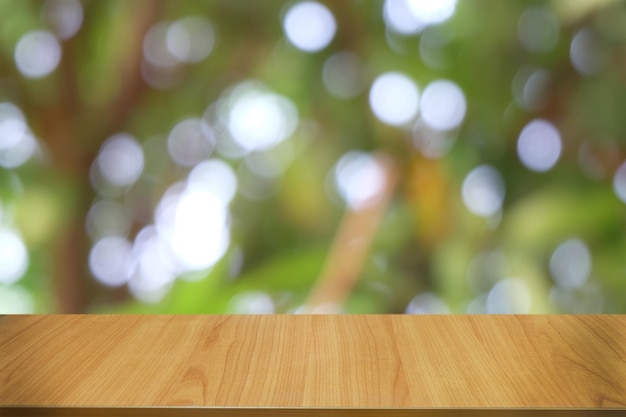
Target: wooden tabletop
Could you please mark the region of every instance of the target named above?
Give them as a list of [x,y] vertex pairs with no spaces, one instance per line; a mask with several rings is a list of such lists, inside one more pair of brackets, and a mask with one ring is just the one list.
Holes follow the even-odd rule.
[[381,408],[389,416],[482,415],[527,415],[546,410],[554,415],[596,415],[598,409],[606,414],[626,415],[626,316],[450,316],[368,315],[180,316],[53,315],[49,316],[0,316],[0,415],[110,415],[113,407],[118,415],[212,415],[380,415]]

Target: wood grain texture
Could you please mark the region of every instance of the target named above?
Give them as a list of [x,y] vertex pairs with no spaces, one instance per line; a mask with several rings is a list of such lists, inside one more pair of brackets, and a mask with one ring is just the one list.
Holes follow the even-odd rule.
[[0,415],[14,417],[142,417],[146,416],[155,417],[539,417],[624,417],[624,410],[615,409],[465,409],[427,409],[405,408],[384,409],[376,408],[239,408],[203,407],[142,407],[132,408],[104,407],[2,407],[0,411]]
[[[537,410],[549,410],[555,415],[588,415],[596,409],[626,414],[626,316],[307,316],[61,316],[0,316],[0,415],[26,415],[37,407],[39,415],[107,415],[113,407],[136,407],[123,415],[145,415],[137,410],[151,410],[154,415],[166,415],[174,406],[183,415],[235,415],[249,407],[245,415],[269,415],[271,409],[293,409],[292,415],[348,415],[367,415],[379,409],[393,409],[397,415],[445,416],[449,409],[458,412],[454,415],[478,416],[482,409],[497,412],[516,410],[520,417]],[[91,411],[87,414],[73,413],[77,410]]]

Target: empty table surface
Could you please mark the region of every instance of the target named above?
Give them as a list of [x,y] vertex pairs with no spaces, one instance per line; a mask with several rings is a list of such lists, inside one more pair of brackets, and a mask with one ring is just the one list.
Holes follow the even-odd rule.
[[548,411],[554,413],[603,413],[626,415],[626,316],[427,316],[405,315],[284,315],[262,316],[226,315],[186,316],[53,315],[49,316],[0,316],[0,415],[110,415],[113,407],[116,415],[380,415],[384,408],[384,415],[480,415],[514,410],[520,415]]

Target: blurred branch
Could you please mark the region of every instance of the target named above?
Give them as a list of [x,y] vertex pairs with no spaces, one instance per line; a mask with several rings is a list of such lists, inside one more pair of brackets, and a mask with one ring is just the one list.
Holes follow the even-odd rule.
[[355,210],[348,209],[341,223],[322,272],[310,294],[304,309],[306,312],[321,313],[331,313],[338,312],[350,295],[357,283],[371,245],[393,194],[398,180],[395,165],[389,156],[379,153],[376,158],[384,173],[384,186],[377,196],[361,209]]
[[55,106],[46,113],[47,125],[55,128],[45,131],[49,134],[48,141],[56,164],[62,171],[71,176],[78,202],[75,214],[71,216],[71,220],[59,237],[55,248],[54,273],[58,306],[62,313],[80,313],[85,312],[91,301],[86,263],[88,243],[85,228],[85,218],[93,197],[93,192],[89,180],[89,170],[94,157],[92,147],[82,138],[95,137],[97,145],[112,133],[123,128],[131,114],[132,109],[142,96],[145,86],[141,77],[142,44],[145,33],[154,22],[161,2],[152,1],[132,2],[137,21],[133,28],[133,35],[128,41],[127,46],[120,55],[119,67],[122,75],[122,84],[121,93],[108,104],[103,124],[97,126],[90,132],[77,132],[77,124],[79,105],[76,81],[76,63],[71,47],[66,54],[62,69],[62,81],[64,90],[67,94],[62,101],[64,106]]
[[104,112],[106,116],[102,132],[98,132],[98,139],[104,139],[123,128],[132,115],[132,111],[148,88],[142,77],[141,70],[143,58],[143,41],[146,33],[155,22],[163,5],[162,1],[144,1],[128,3],[136,19],[132,34],[125,48],[119,56],[118,67],[121,74],[121,84],[120,93],[107,106]]

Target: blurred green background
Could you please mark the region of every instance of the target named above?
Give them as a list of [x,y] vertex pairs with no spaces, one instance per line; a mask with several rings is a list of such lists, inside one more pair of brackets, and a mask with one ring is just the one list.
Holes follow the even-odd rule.
[[371,313],[622,313],[626,311],[626,2],[606,0],[502,1],[350,0],[339,1],[125,0],[0,0],[0,313],[271,313],[326,312]]

